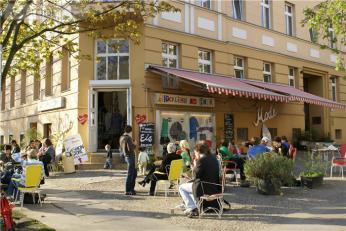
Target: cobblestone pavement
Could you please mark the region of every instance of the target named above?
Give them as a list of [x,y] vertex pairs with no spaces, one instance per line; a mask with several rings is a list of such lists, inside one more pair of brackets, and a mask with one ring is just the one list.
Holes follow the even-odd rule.
[[245,231],[252,230],[321,230],[346,231],[346,181],[339,178],[325,179],[324,185],[317,189],[310,190],[299,188],[284,188],[282,196],[265,196],[257,194],[255,188],[242,188],[235,186],[226,186],[226,199],[232,203],[232,209],[228,211],[219,219],[214,215],[208,216],[201,219],[189,219],[179,210],[173,216],[169,209],[181,203],[179,196],[171,196],[165,199],[162,194],[156,197],[147,196],[148,186],[144,188],[136,184],[137,196],[124,196],[125,171],[117,170],[89,170],[87,171],[79,171],[74,174],[57,174],[46,180],[43,190],[47,195],[46,201],[42,208],[38,206],[26,206],[25,213],[37,219],[58,230],[85,230],[85,226],[92,230],[233,230],[241,230]]

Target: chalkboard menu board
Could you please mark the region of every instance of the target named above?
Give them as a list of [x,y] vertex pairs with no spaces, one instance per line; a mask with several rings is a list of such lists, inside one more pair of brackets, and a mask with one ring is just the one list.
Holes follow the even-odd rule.
[[155,125],[152,123],[143,123],[139,124],[139,141],[140,147],[151,147],[155,144],[154,143]]
[[233,114],[225,114],[224,117],[224,139],[226,139],[230,141],[234,139],[234,119]]

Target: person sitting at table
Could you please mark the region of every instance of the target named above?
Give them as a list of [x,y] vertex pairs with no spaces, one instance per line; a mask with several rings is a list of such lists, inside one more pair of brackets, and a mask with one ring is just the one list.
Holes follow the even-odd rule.
[[218,161],[215,156],[210,153],[208,144],[202,143],[198,143],[194,149],[195,163],[193,169],[193,179],[189,182],[179,185],[179,193],[183,200],[185,209],[184,214],[190,218],[198,215],[197,202],[201,196],[206,195],[218,194],[221,190],[219,178],[219,165]]
[[188,171],[190,168],[191,159],[190,154],[190,148],[189,143],[185,140],[181,140],[179,144],[179,145],[181,149],[181,154],[180,154],[183,160],[184,164],[184,172]]
[[7,190],[7,195],[13,195],[13,192],[19,187],[25,187],[26,169],[26,167],[34,165],[40,165],[42,166],[41,175],[41,179],[45,178],[44,177],[44,167],[42,162],[38,160],[37,159],[37,150],[35,149],[31,149],[29,150],[21,153],[22,163],[21,161],[22,171],[21,173],[14,173],[12,177],[11,181]]
[[252,144],[253,144],[248,150],[247,154],[250,159],[255,159],[257,155],[262,154],[266,152],[270,152],[271,150],[269,148],[262,144],[260,144],[260,138],[258,137],[253,137],[251,140]]
[[[221,145],[221,146],[218,150],[220,155],[221,155],[223,161],[232,161],[228,163],[227,162],[226,168],[233,168],[237,167],[239,169],[240,173],[240,179],[241,181],[240,186],[243,187],[249,187],[250,185],[246,180],[246,178],[244,172],[244,166],[245,162],[244,159],[239,157],[239,156],[232,153],[231,153],[227,147],[229,146],[229,142],[228,141],[224,141]],[[235,165],[236,163],[236,167]]]
[[155,171],[150,171],[148,175],[145,177],[143,181],[139,182],[138,183],[144,187],[146,184],[151,183],[150,188],[149,194],[150,196],[154,196],[156,186],[156,182],[159,180],[167,180],[168,178],[168,170],[170,165],[173,160],[181,159],[182,157],[181,156],[176,154],[176,145],[173,143],[169,143],[167,146],[167,151],[168,153],[164,159],[163,159],[161,164],[159,168]]
[[14,164],[15,162],[11,156],[11,149],[12,149],[11,145],[7,144],[5,144],[4,147],[4,153],[3,151],[0,155],[0,165],[2,166],[7,163],[10,162]]

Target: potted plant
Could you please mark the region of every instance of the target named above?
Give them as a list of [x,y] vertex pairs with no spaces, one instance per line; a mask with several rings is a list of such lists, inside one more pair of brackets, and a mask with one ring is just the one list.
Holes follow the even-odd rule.
[[321,160],[317,159],[310,159],[305,162],[305,166],[304,171],[301,172],[300,175],[302,185],[307,187],[311,189],[322,185],[323,183],[324,174],[326,169],[325,165]]
[[250,181],[254,182],[257,188],[257,190],[260,194],[269,195],[277,195],[281,193],[281,185],[291,185],[293,180],[292,173],[294,165],[293,161],[275,153],[265,153],[261,155],[258,155],[256,159],[252,159],[248,161],[245,165],[244,170],[247,177]]

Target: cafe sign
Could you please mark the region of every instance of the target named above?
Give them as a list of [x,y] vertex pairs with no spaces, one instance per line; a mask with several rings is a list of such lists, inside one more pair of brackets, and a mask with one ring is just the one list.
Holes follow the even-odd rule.
[[275,118],[278,114],[277,110],[271,106],[270,107],[268,111],[263,111],[263,108],[261,107],[260,106],[257,110],[257,117],[256,121],[253,122],[254,126],[258,126],[260,122],[264,123],[264,122],[269,120]]
[[155,102],[156,104],[169,105],[191,106],[208,107],[213,107],[215,106],[215,102],[213,98],[199,97],[195,96],[191,96],[177,95],[160,93],[156,93],[155,96]]

